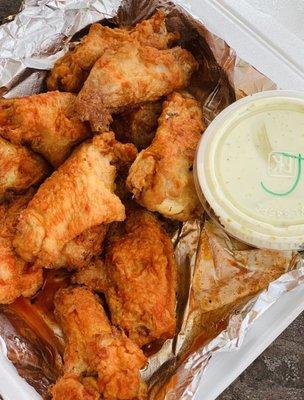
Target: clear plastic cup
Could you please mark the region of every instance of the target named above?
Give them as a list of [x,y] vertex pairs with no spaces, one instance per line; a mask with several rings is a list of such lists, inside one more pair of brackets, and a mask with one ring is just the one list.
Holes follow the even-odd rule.
[[221,224],[227,233],[246,243],[257,247],[284,250],[302,250],[304,246],[304,92],[276,90],[263,92],[238,100],[218,115],[203,134],[197,150],[194,172],[198,194],[207,212]]

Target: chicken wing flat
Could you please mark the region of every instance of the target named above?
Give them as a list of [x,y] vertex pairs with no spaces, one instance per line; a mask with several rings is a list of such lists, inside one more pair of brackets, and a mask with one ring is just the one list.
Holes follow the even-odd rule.
[[15,232],[15,227],[20,213],[27,205],[34,192],[30,191],[26,194],[17,196],[8,203],[0,204],[0,218],[1,222],[0,231],[0,304],[6,304],[11,303],[20,296],[31,297],[41,286],[43,281],[42,270],[27,263],[16,254],[13,249],[12,242]]
[[157,339],[166,339],[174,336],[176,321],[176,267],[171,239],[163,229],[156,217],[147,211],[138,210],[132,211],[125,224],[125,233],[120,236],[113,238],[107,252],[105,266],[101,261],[78,273],[75,278],[77,282],[85,284],[94,290],[104,292],[110,309],[112,323],[123,328],[130,339],[141,347]]
[[43,179],[49,171],[49,168],[46,162],[40,157],[25,147],[16,145],[13,144],[0,137],[0,201],[4,198],[11,192],[23,192],[30,187]]
[[90,400],[102,398],[106,400],[132,400],[145,398],[146,388],[140,376],[140,369],[146,362],[146,358],[140,349],[134,344],[122,333],[111,327],[103,308],[96,297],[89,290],[79,287],[61,289],[55,296],[55,310],[56,316],[63,330],[66,340],[66,345],[64,357],[63,377],[56,382],[51,391],[54,400]]
[[154,137],[157,126],[157,122],[162,110],[162,104],[161,100],[156,102],[149,102],[141,104],[131,111],[127,111],[115,117],[111,126],[120,141],[125,142],[134,143],[138,150],[142,150],[150,145]]
[[96,62],[77,98],[76,105],[80,118],[84,121],[90,121],[92,129],[96,131],[107,129],[112,120],[111,114],[122,112],[125,108],[149,101],[155,101],[177,89],[183,88],[187,86],[193,71],[197,68],[197,63],[191,53],[180,47],[176,47],[166,50],[160,50],[152,47],[136,45],[136,43],[126,43],[117,50],[108,49]]
[[71,270],[76,270],[81,269],[89,265],[93,257],[100,255],[103,249],[102,245],[108,229],[108,225],[101,224],[88,229],[72,240],[65,245],[61,251],[58,259],[51,264],[46,266],[48,268],[65,268]]
[[199,204],[195,189],[192,171],[196,147],[204,129],[202,113],[198,102],[187,93],[175,93],[170,95],[164,105],[162,114],[159,120],[159,126],[151,146],[140,152],[130,169],[127,181],[127,185],[139,204],[152,211],[156,211],[168,218],[184,221],[189,219]]
[[81,88],[95,62],[103,55],[106,49],[114,49],[126,41],[132,42],[137,41],[140,43],[160,49],[166,49],[171,41],[177,38],[177,35],[167,32],[164,13],[159,10],[151,19],[140,22],[133,29],[121,29],[117,28],[113,29],[99,24],[93,24],[90,28],[89,32],[74,49],[70,51],[56,62],[47,81],[48,90],[61,90],[69,92],[78,92]]
[[68,156],[73,146],[88,137],[89,131],[87,127],[77,118],[74,107],[76,97],[71,93],[49,92],[41,94],[25,97],[12,99],[0,99],[0,136],[15,144],[22,144],[29,145],[35,152],[39,153],[55,167],[61,164]]
[[125,219],[125,209],[119,198],[114,193],[114,182],[116,174],[116,168],[114,164],[120,162],[131,162],[136,156],[136,149],[134,145],[128,144],[122,144],[116,141],[113,132],[106,132],[79,146],[64,164],[57,169],[41,186],[25,210],[21,213],[14,242],[17,253],[25,260],[31,262],[36,262],[43,266],[49,266],[60,257],[61,252],[65,245],[88,229],[101,224],[107,224],[114,221],[121,221]]

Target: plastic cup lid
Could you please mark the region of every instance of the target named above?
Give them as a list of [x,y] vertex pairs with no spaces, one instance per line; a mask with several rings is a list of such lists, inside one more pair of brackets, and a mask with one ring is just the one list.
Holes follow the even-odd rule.
[[303,248],[304,238],[304,93],[278,90],[265,92],[249,96],[234,103],[223,111],[209,126],[203,136],[198,147],[196,161],[196,179],[205,198],[227,232],[246,243],[259,247],[286,250]]

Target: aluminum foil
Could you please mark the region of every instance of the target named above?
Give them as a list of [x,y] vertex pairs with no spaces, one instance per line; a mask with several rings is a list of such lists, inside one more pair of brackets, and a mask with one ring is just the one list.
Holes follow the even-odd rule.
[[[187,222],[181,226],[171,228],[179,274],[178,302],[177,306],[178,324],[177,334],[172,340],[146,349],[150,355],[148,365],[141,373],[150,386],[150,399],[161,400],[178,399],[191,400],[209,360],[216,351],[230,351],[239,348],[250,325],[281,296],[304,282],[304,268],[301,256],[297,253],[253,249],[231,238],[221,229],[203,216],[202,219]],[[208,31],[195,15],[191,14],[191,8],[187,1],[139,0],[25,0],[20,11],[12,21],[0,27],[0,93],[6,97],[20,96],[45,91],[44,80],[48,69],[68,50],[70,43],[77,42],[91,23],[106,19],[115,24],[132,25],[144,18],[149,18],[160,6],[166,11],[168,29],[181,32],[181,45],[189,49],[199,61],[200,67],[198,73],[193,77],[189,90],[201,101],[207,125],[218,113],[237,98],[263,90],[275,88],[275,84],[238,57],[234,51],[225,42]],[[0,315],[0,334],[6,343],[8,356],[21,374],[42,396],[47,396],[47,386],[56,380],[60,370],[63,345],[61,334],[52,316],[51,295],[57,287],[68,284],[67,277],[57,273],[48,276],[42,292],[32,300],[20,300],[11,306],[2,309]],[[48,308],[40,301],[45,298],[49,300]]]

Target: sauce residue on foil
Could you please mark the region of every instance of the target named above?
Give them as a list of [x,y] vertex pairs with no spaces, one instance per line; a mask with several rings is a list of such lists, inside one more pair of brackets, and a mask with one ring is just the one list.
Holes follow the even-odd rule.
[[54,314],[54,297],[58,289],[68,286],[70,283],[70,277],[68,273],[62,270],[58,271],[51,270],[45,272],[45,279],[42,289],[31,299],[19,298],[13,303],[1,308],[0,319],[1,323],[0,334],[3,338],[7,347],[8,357],[13,363],[21,376],[27,380],[41,395],[45,396],[48,390],[48,386],[56,381],[62,365],[62,356],[64,348],[64,342],[61,330],[56,321]]

